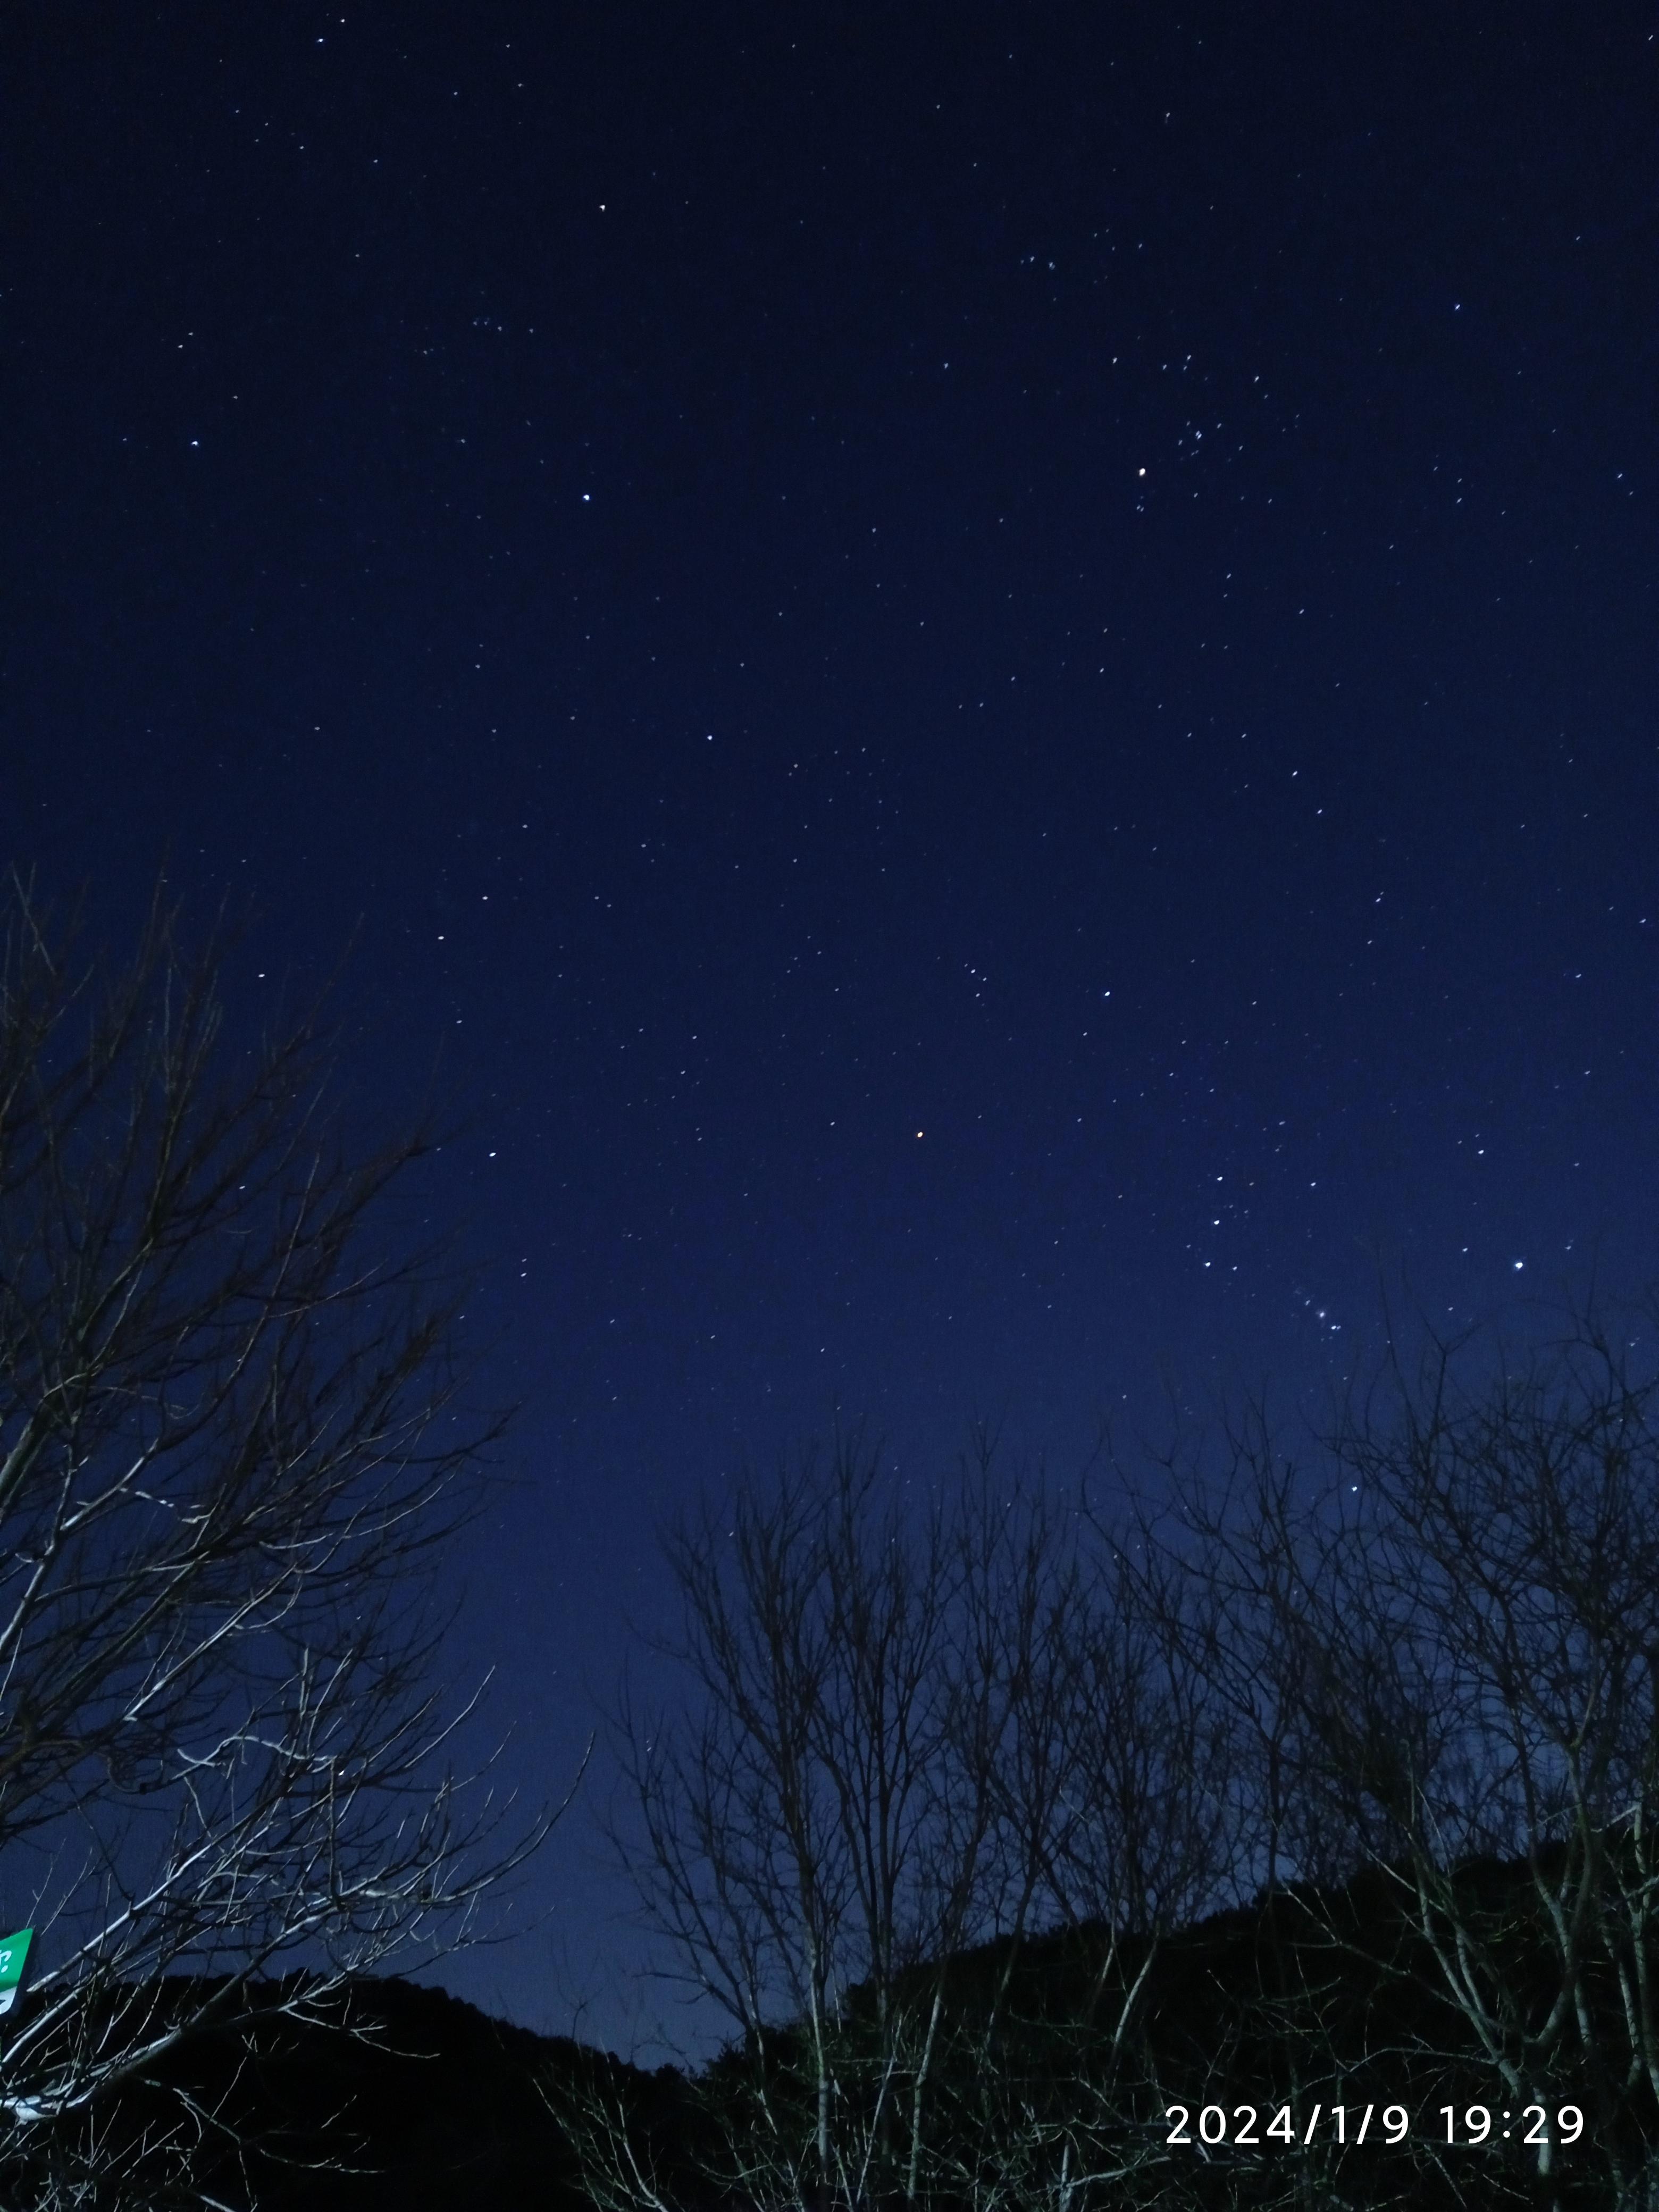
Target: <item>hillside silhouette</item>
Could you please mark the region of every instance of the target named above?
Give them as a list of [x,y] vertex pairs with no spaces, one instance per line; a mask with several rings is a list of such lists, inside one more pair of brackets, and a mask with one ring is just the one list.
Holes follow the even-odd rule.
[[[941,2108],[991,2149],[1002,2112],[1068,2125],[1093,2110],[1097,2145],[1113,2148],[1123,2172],[1102,2203],[1193,2206],[1607,2204],[1605,2166],[1565,2152],[1553,2196],[1540,2197],[1528,2158],[1515,2141],[1446,2148],[1441,2106],[1486,2106],[1497,2116],[1512,2102],[1456,2006],[1433,1995],[1436,1963],[1412,1924],[1403,1870],[1372,1868],[1338,1889],[1294,1885],[1162,1936],[1087,1924],[977,1947],[946,1962]],[[752,2198],[736,2185],[722,2150],[744,2079],[743,2054],[729,2051],[698,2073],[643,2069],[592,2047],[501,2022],[443,1991],[389,1978],[356,1984],[328,2020],[300,2024],[274,2005],[242,2033],[186,2044],[149,2082],[128,2085],[98,2120],[135,2149],[181,2087],[207,2120],[209,2195],[240,2212],[422,2212],[476,2203],[509,2212],[587,2212],[607,2195],[589,2186],[567,2120],[574,2110],[603,2108],[623,2121],[665,2200],[698,2212],[729,2212]],[[1536,1949],[1538,2004],[1550,1995],[1537,1884],[1552,1869],[1480,1861],[1455,1873],[1468,1920],[1504,1949],[1512,1979]],[[1585,2108],[1585,2145],[1617,2137],[1629,2161],[1639,2164],[1653,2133],[1652,2091],[1638,2082],[1598,2112]],[[1288,2106],[1297,2141],[1235,2144],[1240,2106],[1255,2107],[1257,2131]],[[1378,2116],[1364,2146],[1351,2140],[1365,2106],[1405,2107],[1408,2139],[1389,2145]],[[787,2023],[774,2043],[774,2087],[787,2099],[798,2044]],[[1583,2002],[1595,2010],[1620,2002],[1613,1981],[1587,1968]],[[1200,2147],[1200,2113],[1226,2115],[1227,2140]],[[1168,2144],[1170,2108],[1185,2106],[1191,2146]],[[861,1991],[848,2005],[847,2050],[856,2054]],[[1301,2139],[1316,2105],[1325,2117],[1311,2147]],[[1346,2112],[1346,2144],[1333,2135],[1335,2106]],[[854,2062],[846,2094],[861,2094]]]

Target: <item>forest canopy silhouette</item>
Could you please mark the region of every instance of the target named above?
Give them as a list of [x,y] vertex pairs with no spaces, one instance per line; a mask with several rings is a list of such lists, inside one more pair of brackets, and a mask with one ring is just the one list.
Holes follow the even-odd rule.
[[[1398,1358],[1303,1462],[1286,1456],[1255,1415],[1227,1436],[1224,1460],[1165,1468],[1158,1506],[1110,1510],[1003,1470],[982,1433],[954,1482],[910,1506],[859,1436],[679,1525],[668,1545],[682,1607],[683,1705],[615,1715],[627,1800],[611,1832],[673,1977],[725,2017],[726,2047],[696,2078],[702,2180],[721,2203],[797,2206],[1320,2203],[1647,2203],[1656,2169],[1659,2038],[1651,1997],[1659,1663],[1659,1438],[1641,1328],[1616,1335],[1591,1311],[1516,1367],[1431,1340],[1417,1365]],[[671,2202],[617,2100],[569,2094],[561,2109],[606,2212]]]

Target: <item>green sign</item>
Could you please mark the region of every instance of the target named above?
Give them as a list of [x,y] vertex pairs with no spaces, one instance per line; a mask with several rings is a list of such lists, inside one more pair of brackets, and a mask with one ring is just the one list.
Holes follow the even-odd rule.
[[32,1929],[26,1929],[0,1938],[0,2015],[9,2010],[15,2000],[27,1961],[33,1932]]

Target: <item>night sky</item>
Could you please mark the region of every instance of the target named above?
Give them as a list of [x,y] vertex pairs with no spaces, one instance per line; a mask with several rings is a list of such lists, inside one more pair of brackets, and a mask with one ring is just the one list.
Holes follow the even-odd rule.
[[[438,1077],[465,1117],[425,1194],[484,1270],[470,1313],[487,1392],[520,1401],[513,1474],[466,1557],[458,1674],[492,1659],[508,1770],[532,1796],[562,1791],[629,1634],[665,1625],[653,1527],[678,1503],[860,1414],[917,1481],[945,1469],[975,1413],[1066,1477],[1109,1418],[1121,1440],[1257,1384],[1292,1420],[1376,1341],[1381,1291],[1444,1325],[1508,1318],[1588,1279],[1635,1294],[1655,1271],[1656,283],[1654,15],[1631,6],[683,5],[335,6],[70,5],[8,20],[0,310],[0,854],[128,935],[161,866],[203,923],[226,898],[253,917],[228,979],[240,1019],[345,966],[354,1099],[382,1124],[407,1116]],[[536,2026],[566,2025],[573,1975],[613,2006],[614,1899],[580,1808],[549,1847],[512,1941],[447,1973],[453,1987]]]

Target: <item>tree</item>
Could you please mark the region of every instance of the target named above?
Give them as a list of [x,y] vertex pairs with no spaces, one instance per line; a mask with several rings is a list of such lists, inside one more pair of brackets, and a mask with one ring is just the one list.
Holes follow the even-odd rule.
[[[432,1583],[468,1510],[499,1421],[465,1411],[453,1352],[457,1285],[398,1232],[395,1194],[430,1142],[418,1133],[362,1157],[349,1148],[330,1086],[333,1042],[314,1016],[249,1045],[228,1030],[216,991],[217,954],[185,959],[172,912],[158,900],[133,959],[110,981],[73,953],[21,886],[9,897],[0,985],[0,1911],[37,1926],[33,1986],[0,2029],[0,2196],[17,2205],[191,2201],[191,2172],[216,2122],[184,2092],[157,2106],[171,2057],[191,2039],[281,2011],[330,2019],[352,1976],[468,1935],[481,1901],[538,1842],[544,1820],[509,1831],[483,1776],[458,1763],[468,1707],[447,1705],[434,1665],[443,1622]],[[144,2084],[143,2129],[122,2118]]]
[[915,1540],[879,1503],[877,1461],[842,1440],[824,1479],[810,1464],[767,1499],[745,1488],[732,1504],[728,1534],[708,1511],[674,1533],[669,1555],[685,1607],[684,1661],[701,1698],[678,1726],[623,1711],[617,1736],[638,1829],[623,1843],[653,1922],[672,1943],[684,1978],[721,2010],[735,2039],[725,2071],[730,2100],[745,2118],[728,2136],[734,2183],[775,2202],[861,2201],[873,2162],[890,2166],[902,2098],[926,2080],[927,2010],[904,1986],[905,1972],[948,1949],[975,1903],[990,1810],[956,1758],[948,1677],[951,1564],[943,1521],[934,1513]]
[[[1214,1889],[1221,1871],[1214,1735],[1193,1670],[1146,1612],[1127,1613],[1133,1584],[1092,1587],[1077,1547],[1077,1516],[1036,1485],[1003,1479],[983,1434],[957,1481],[925,1499],[905,1499],[856,1433],[764,1486],[745,1481],[724,1511],[708,1506],[672,1532],[668,1557],[684,1606],[684,1633],[670,1649],[690,1692],[682,1709],[646,1711],[624,1700],[616,1735],[626,1791],[612,1837],[680,1986],[723,2014],[727,2043],[696,2077],[704,2182],[719,2199],[810,2212],[885,2204],[992,2207],[1049,2197],[1062,2206],[1155,2158],[1137,2012],[1162,1923]],[[588,2189],[607,2206],[665,2209],[678,2188],[619,2104],[563,2084],[559,2111],[584,2154]],[[1079,2020],[1021,2016],[1034,1984],[1021,1966],[1032,1938],[1066,1927],[1087,1933],[1091,1985]]]
[[[633,2124],[622,2100],[566,2092],[564,2113],[606,2212],[738,2202],[780,2212],[1002,2212],[1002,2207],[1522,2205],[1651,2212],[1659,2200],[1659,1380],[1634,1372],[1629,1346],[1585,1318],[1551,1355],[1474,1376],[1445,1346],[1346,1410],[1310,1465],[1286,1458],[1258,1408],[1228,1438],[1229,1461],[1164,1466],[1157,1501],[1090,1517],[994,1470],[986,1446],[956,1485],[907,1502],[856,1441],[682,1525],[669,1552],[684,1604],[684,1706],[623,1712],[619,1742],[631,1802],[616,1839],[685,1986],[724,2009],[730,2039],[688,2085],[688,2159]],[[1170,2145],[1164,2112],[1188,2112],[1187,2148]]]
[[[1659,2018],[1654,1990],[1659,1869],[1659,1382],[1633,1372],[1630,1351],[1591,1315],[1579,1315],[1558,1347],[1468,1387],[1455,1348],[1432,1340],[1419,1368],[1390,1367],[1386,1392],[1348,1410],[1329,1441],[1325,1480],[1316,1487],[1277,1456],[1260,1425],[1237,1439],[1232,1481],[1221,1498],[1194,1484],[1154,1551],[1186,1564],[1210,1620],[1205,1661],[1242,1713],[1270,1717],[1236,1762],[1250,1782],[1265,1875],[1317,1875],[1293,1910],[1321,1917],[1331,1953],[1407,1996],[1411,2033],[1394,2060],[1468,2085],[1467,2100],[1548,2114],[1534,2153],[1503,2154],[1516,2199],[1555,2206],[1574,2186],[1569,2169],[1599,2169],[1598,2201],[1635,2209],[1659,2201]],[[1334,1878],[1365,1879],[1377,1906],[1367,1927],[1334,1911]],[[1558,2113],[1577,2106],[1585,2132],[1564,2168]],[[1502,2185],[1488,2159],[1481,2202]]]

